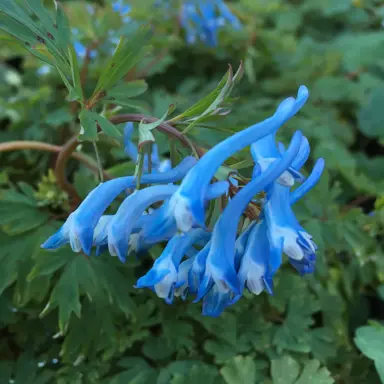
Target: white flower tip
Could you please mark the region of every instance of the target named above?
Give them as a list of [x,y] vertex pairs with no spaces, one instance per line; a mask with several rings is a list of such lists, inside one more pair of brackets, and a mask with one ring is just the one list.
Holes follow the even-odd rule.
[[193,223],[193,218],[189,208],[188,200],[184,197],[179,194],[175,194],[171,199],[170,204],[170,210],[172,211],[176,221],[178,229],[183,232],[187,232],[192,229]]

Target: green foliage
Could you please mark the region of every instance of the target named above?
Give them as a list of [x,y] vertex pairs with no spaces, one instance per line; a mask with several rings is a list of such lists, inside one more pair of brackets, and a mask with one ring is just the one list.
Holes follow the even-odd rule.
[[[188,47],[172,13],[166,20],[152,0],[132,0],[132,18],[151,26],[140,27],[138,22],[123,23],[108,1],[93,3],[94,13],[90,14],[85,1],[56,2],[0,0],[0,59],[0,326],[0,381],[17,383],[243,384],[331,384],[384,384],[384,312],[384,255],[382,242],[384,225],[383,141],[384,35],[381,24],[384,15],[382,1],[319,1],[243,0],[228,2],[244,26],[239,32],[227,27],[221,31],[219,47],[212,49],[199,44]],[[76,202],[60,189],[52,172],[57,154],[29,149],[4,152],[4,144],[24,140],[62,146],[72,136],[81,133],[76,154],[88,159],[95,156],[89,140],[97,140],[102,164],[111,177],[140,174],[144,156],[156,141],[162,159],[169,154],[174,164],[191,151],[156,130],[166,119],[189,139],[207,149],[223,138],[270,115],[282,98],[293,94],[301,83],[310,89],[310,99],[300,113],[281,130],[283,143],[299,127],[312,145],[311,161],[320,156],[326,159],[326,171],[319,184],[294,210],[319,247],[316,274],[301,278],[285,263],[275,278],[275,296],[247,294],[218,319],[201,317],[199,305],[181,301],[169,307],[149,291],[134,289],[137,278],[147,270],[146,260],[131,257],[125,265],[109,255],[86,257],[65,247],[53,253],[39,248],[45,239],[61,226]],[[139,112],[160,118],[152,123],[145,119],[135,127],[134,141],[141,144],[138,164],[128,160],[122,146],[122,127],[108,121],[117,113],[133,114]],[[75,157],[67,162],[66,176],[82,199],[98,182],[94,171]],[[249,178],[253,162],[246,150],[228,161],[215,176],[225,180],[231,167]],[[75,41],[98,53],[86,59],[74,51]],[[150,252],[155,258],[162,249],[156,246]],[[212,207],[212,219],[220,209],[219,204]],[[228,64],[240,67],[234,75]],[[44,73],[41,59],[50,65]]]

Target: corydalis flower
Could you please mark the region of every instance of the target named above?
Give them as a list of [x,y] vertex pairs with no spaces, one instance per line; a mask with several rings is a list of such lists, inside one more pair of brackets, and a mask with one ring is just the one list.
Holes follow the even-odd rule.
[[[124,151],[134,162],[138,162],[138,151],[137,146],[133,143],[131,139],[133,132],[134,124],[130,122],[125,125],[124,132]],[[171,162],[169,159],[161,160],[159,156],[158,147],[156,144],[152,144],[152,150],[150,159],[151,165],[151,173],[164,172],[171,170]],[[149,168],[149,158],[147,153],[144,157],[143,168],[144,173],[148,172]]]
[[256,141],[274,132],[286,121],[296,114],[300,108],[304,105],[308,97],[308,91],[305,86],[301,86],[298,91],[297,100],[291,97],[284,100],[278,107],[273,116],[263,121],[233,135],[217,145],[205,154],[183,180],[179,190],[171,199],[171,204],[178,226],[181,231],[188,231],[194,223],[204,228],[205,223],[204,198],[209,184],[214,175],[224,161],[235,153],[241,150]]
[[[160,185],[146,188],[136,192],[125,199],[109,224],[108,229],[108,243],[110,254],[118,256],[120,260],[124,262],[128,253],[129,240],[134,224],[147,208],[151,205],[157,202],[167,200],[177,191],[179,187],[174,185]],[[162,234],[164,233],[163,227],[167,234],[172,227],[176,233],[176,223],[174,219],[170,204],[166,205],[167,210],[162,211],[163,215],[159,215],[154,222],[153,228],[159,227]],[[205,199],[214,199],[227,192],[228,187],[228,182],[218,182],[213,184],[208,190]]]
[[312,175],[303,186],[292,200],[289,187],[282,186],[277,183],[273,184],[267,192],[266,201],[263,210],[268,228],[268,236],[271,246],[271,259],[273,266],[272,273],[277,270],[281,263],[281,255],[283,251],[289,257],[290,263],[302,274],[314,272],[314,267],[317,247],[311,237],[298,222],[290,205],[317,183],[324,168],[324,159],[319,159],[316,163]]
[[[282,253],[284,252],[289,258],[292,265],[302,273],[308,273],[313,272],[315,259],[316,246],[312,240],[312,238],[299,224],[291,208],[291,204],[295,202],[313,187],[320,178],[324,165],[323,159],[319,159],[316,164],[310,176],[302,186],[297,189],[292,198],[290,188],[294,181],[294,176],[290,180],[287,176],[284,183],[276,181],[266,191],[266,197],[263,209],[262,214],[265,219],[267,232],[270,245],[270,278],[276,272],[282,261]],[[284,145],[280,144],[276,148],[274,133],[265,137],[261,140],[252,144],[251,149],[252,155],[255,161],[260,164],[266,159],[276,161],[285,153]],[[299,171],[308,159],[310,152],[309,142],[304,136],[301,141],[299,152],[291,165],[290,169],[293,174],[300,174]]]
[[[82,250],[89,255],[92,247],[94,230],[99,220],[105,211],[115,198],[122,192],[135,186],[136,180],[135,176],[128,176],[119,178],[102,183],[89,193],[85,199],[76,210],[67,219],[62,227],[42,245],[42,248],[51,249],[55,249],[65,244],[70,243],[71,247],[74,252],[78,252]],[[168,172],[146,175],[142,175],[141,184],[171,183],[177,181],[184,177],[187,172],[195,165],[196,161],[194,157],[186,157],[178,166]]]
[[[215,225],[213,232],[209,251],[206,261],[204,277],[201,283],[198,291],[196,300],[202,299],[214,286],[215,295],[211,293],[211,299],[220,304],[215,306],[218,311],[222,311],[224,303],[234,298],[240,291],[239,281],[235,267],[235,243],[238,224],[240,218],[247,206],[254,196],[270,184],[288,168],[298,152],[302,135],[300,132],[296,132],[288,149],[281,159],[273,164],[264,172],[257,176],[237,193],[233,199],[227,205]],[[226,297],[225,300],[217,295]]]
[[221,0],[213,0],[209,1],[201,0],[190,0],[185,2],[182,6],[180,17],[180,21],[183,28],[185,29],[187,42],[191,44],[195,43],[197,39],[199,39],[208,45],[213,47],[218,45],[217,37],[219,29],[228,23],[235,29],[240,29],[241,25],[238,19],[234,16],[225,3]]
[[185,284],[186,274],[183,267],[181,276],[179,273],[179,268],[181,261],[187,252],[194,244],[200,240],[209,240],[210,234],[201,229],[195,229],[184,235],[176,235],[170,240],[162,253],[156,260],[153,266],[148,273],[137,281],[136,287],[139,288],[149,287],[153,289],[160,298],[164,298],[167,303],[172,303],[175,292],[175,290]]

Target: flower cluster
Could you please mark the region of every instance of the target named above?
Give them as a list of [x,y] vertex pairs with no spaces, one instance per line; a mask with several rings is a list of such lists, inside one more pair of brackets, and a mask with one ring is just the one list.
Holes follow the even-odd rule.
[[[88,256],[94,246],[97,253],[107,250],[124,262],[131,251],[139,253],[160,242],[167,242],[164,250],[147,273],[137,281],[136,288],[149,288],[168,303],[172,303],[176,295],[184,299],[189,295],[195,295],[195,302],[203,299],[203,315],[217,316],[228,306],[236,302],[241,296],[245,288],[257,295],[264,290],[273,294],[273,277],[282,263],[282,253],[286,254],[291,264],[302,274],[310,273],[314,270],[316,246],[311,237],[299,224],[291,207],[317,183],[324,167],[324,161],[319,159],[307,179],[300,172],[310,153],[308,140],[298,131],[294,134],[288,147],[275,143],[276,132],[284,123],[298,112],[308,99],[308,89],[301,85],[296,98],[290,97],[283,101],[272,116],[263,121],[233,135],[215,146],[198,161],[193,157],[187,157],[178,165],[172,169],[169,163],[161,163],[154,147],[153,171],[142,175],[140,183],[150,185],[143,189],[135,190],[135,178],[131,176],[123,177],[105,182],[96,187],[70,216],[62,227],[41,246],[52,250],[68,243],[75,252],[84,251]],[[255,163],[252,179],[231,197],[211,230],[205,226],[207,207],[210,201],[228,193],[229,181],[212,181],[220,166],[232,155],[249,146]],[[248,206],[255,198],[262,211],[256,221],[247,220],[248,225],[239,231],[240,220]],[[137,159],[137,150],[130,140],[132,126],[128,125],[125,134],[125,150],[132,159]],[[103,215],[110,204],[122,192],[129,193],[114,215]],[[301,183],[296,189],[292,190],[295,182]],[[173,184],[182,179],[180,185]]]
[[223,0],[189,0],[184,2],[181,9],[180,18],[181,26],[185,29],[187,44],[194,44],[198,39],[209,46],[214,47],[218,45],[218,31],[227,23],[231,25],[234,29],[240,29],[241,25],[238,19],[232,13]]

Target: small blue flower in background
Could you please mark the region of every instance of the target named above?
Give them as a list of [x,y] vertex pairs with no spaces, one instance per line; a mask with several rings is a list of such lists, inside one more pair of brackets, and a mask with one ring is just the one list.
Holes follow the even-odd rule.
[[129,15],[128,17],[128,14],[131,10],[131,6],[128,4],[123,0],[118,0],[112,3],[112,7],[113,11],[120,13],[120,14],[123,18],[124,23],[125,22],[129,22],[131,19]]
[[221,0],[213,0],[209,1],[203,0],[191,0],[183,2],[180,14],[180,20],[181,26],[185,29],[187,44],[193,44],[198,40],[213,48],[218,45],[218,32],[227,22],[235,29],[240,29],[241,25],[239,21],[231,12],[225,3]]
[[37,74],[41,76],[44,76],[50,73],[51,73],[52,69],[51,65],[45,64],[43,65],[37,69]]
[[[301,275],[314,272],[317,247],[309,234],[296,219],[292,206],[314,187],[319,180],[324,168],[324,159],[318,159],[308,177],[303,176],[302,169],[310,154],[309,141],[299,131],[295,132],[287,149],[275,140],[276,131],[302,108],[308,97],[308,89],[301,85],[296,98],[290,97],[282,101],[272,116],[229,137],[211,149],[198,161],[193,157],[186,157],[173,169],[168,159],[160,159],[157,146],[153,145],[151,157],[152,168],[149,174],[149,158],[145,158],[141,183],[149,186],[140,190],[135,190],[135,177],[127,176],[108,181],[97,186],[68,218],[61,228],[41,246],[47,249],[55,249],[69,243],[75,253],[82,251],[89,255],[94,247],[97,255],[107,250],[123,262],[132,251],[137,255],[158,243],[165,243],[165,248],[147,273],[137,281],[136,288],[149,288],[170,305],[177,296],[184,300],[189,296],[195,295],[194,302],[202,300],[202,314],[209,316],[217,316],[240,299],[245,288],[257,296],[264,291],[273,295],[273,278],[283,261],[283,253],[290,263]],[[215,181],[214,176],[222,164],[234,154],[250,145],[255,165],[251,180],[243,186],[231,175],[228,180]],[[238,191],[232,195],[210,231],[206,226],[206,216],[210,201],[227,194],[230,184],[239,186]],[[132,141],[133,124],[128,123],[124,131],[125,153],[136,163],[138,154],[137,147]],[[238,230],[240,221],[250,202],[257,203],[261,212],[256,219],[247,217],[240,231]],[[104,213],[121,192],[127,195],[114,215]],[[181,185],[174,184],[181,180]]]
[[[125,125],[124,132],[124,149],[127,155],[135,162],[138,160],[138,151],[137,147],[131,140],[132,135],[134,127],[133,123],[130,122]],[[152,150],[151,157],[152,173],[163,172],[169,171],[171,167],[171,163],[169,159],[165,159],[161,161],[159,157],[158,148],[156,144],[152,144]],[[144,158],[143,170],[145,173],[148,172],[149,164],[149,159],[147,153]]]
[[[72,34],[75,39],[73,43],[74,49],[76,53],[79,58],[83,58],[86,56],[87,52],[87,48],[80,41],[80,33],[78,29],[76,28],[72,28]],[[95,58],[97,56],[97,52],[96,50],[92,50],[88,53],[91,58]],[[92,6],[91,9],[93,9]]]

